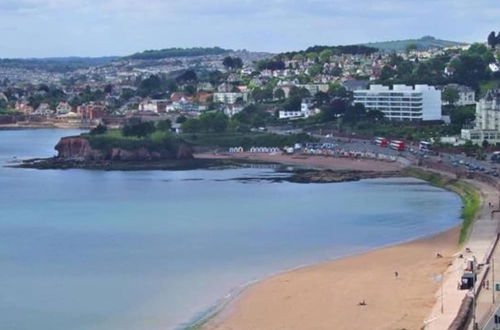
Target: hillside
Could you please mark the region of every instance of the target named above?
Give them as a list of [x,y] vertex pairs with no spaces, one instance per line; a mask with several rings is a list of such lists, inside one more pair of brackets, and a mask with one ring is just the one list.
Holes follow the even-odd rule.
[[466,43],[437,39],[431,36],[425,36],[419,39],[415,39],[399,40],[379,42],[365,43],[361,45],[377,48],[382,52],[404,51],[409,44],[415,44],[418,50],[426,50],[432,48],[444,48],[446,47],[463,45]]
[[117,59],[118,57],[109,56],[105,57],[64,57],[42,58],[13,59],[5,58],[0,60],[0,68],[17,68],[31,70],[43,70],[51,72],[63,72],[61,73],[72,71],[83,68],[94,66],[106,65]]

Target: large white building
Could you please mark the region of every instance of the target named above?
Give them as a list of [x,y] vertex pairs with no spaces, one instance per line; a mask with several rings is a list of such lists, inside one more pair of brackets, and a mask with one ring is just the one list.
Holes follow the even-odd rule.
[[495,89],[488,91],[484,97],[480,99],[476,106],[476,117],[474,129],[462,129],[462,139],[469,140],[476,144],[480,144],[485,140],[491,143],[500,143],[500,89]]
[[432,86],[426,85],[415,85],[415,87],[403,85],[394,85],[391,90],[388,86],[378,85],[371,85],[369,89],[357,90],[354,91],[354,103],[360,103],[364,105],[367,110],[378,110],[384,113],[385,117],[391,120],[410,121],[421,121],[442,120],[441,105],[441,91]]

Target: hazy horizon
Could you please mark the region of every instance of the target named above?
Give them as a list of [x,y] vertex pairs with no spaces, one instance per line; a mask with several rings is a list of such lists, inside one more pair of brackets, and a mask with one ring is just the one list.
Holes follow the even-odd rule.
[[229,49],[245,49],[253,51],[272,52],[299,50],[314,45],[336,45],[419,38],[425,35],[431,35],[439,39],[465,42],[484,41],[489,32],[499,28],[500,2],[492,0],[479,0],[472,3],[466,0],[378,1],[361,0],[355,3],[344,0],[289,0],[246,0],[235,3],[229,0],[201,1],[150,0],[142,3],[131,0],[88,0],[84,1],[66,0],[0,0],[0,29],[4,38],[4,46],[0,58],[94,57],[127,55],[147,49],[158,49],[174,47],[205,47],[218,46]]

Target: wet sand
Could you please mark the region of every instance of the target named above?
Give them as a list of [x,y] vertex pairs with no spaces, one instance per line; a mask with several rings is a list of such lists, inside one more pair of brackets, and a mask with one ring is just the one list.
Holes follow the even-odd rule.
[[[272,277],[257,284],[247,290],[232,302],[218,315],[204,326],[204,329],[217,330],[273,330],[372,329],[420,329],[435,303],[439,284],[433,281],[433,275],[444,273],[452,259],[452,255],[457,251],[459,229],[456,228],[433,237],[372,251],[367,253],[296,270]],[[367,306],[357,305],[362,300],[366,300]],[[435,257],[438,251],[444,258]],[[395,270],[400,274],[396,279]]]
[[401,169],[401,164],[396,162],[391,162],[366,159],[342,158],[336,158],[329,156],[288,155],[282,154],[252,153],[224,154],[204,153],[195,154],[195,158],[218,159],[237,159],[280,163],[290,165],[301,165],[327,169],[340,170],[376,171],[382,172],[387,171],[396,171]]

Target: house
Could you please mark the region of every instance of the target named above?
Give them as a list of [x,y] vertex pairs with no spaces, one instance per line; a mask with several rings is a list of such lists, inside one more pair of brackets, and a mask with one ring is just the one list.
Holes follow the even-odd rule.
[[224,109],[224,114],[228,116],[229,117],[231,117],[240,112],[244,109],[244,106],[242,105],[232,104],[228,104]]
[[308,90],[311,96],[313,96],[317,94],[319,92],[324,92],[324,93],[328,92],[329,88],[329,85],[327,84],[298,84],[297,87],[300,88],[304,88]]
[[26,115],[29,115],[33,113],[34,112],[34,108],[27,102],[26,102],[20,101],[22,102],[16,102],[15,109],[17,111],[22,113]]
[[466,128],[461,130],[461,135],[463,139],[468,140],[475,144],[480,144],[485,140],[491,143],[500,143],[500,89],[492,89],[487,92],[485,96],[478,101],[476,105],[476,119],[474,127],[471,129]]
[[495,63],[490,63],[489,66],[490,72],[491,70],[494,74],[495,73],[500,71],[500,62],[493,62]]
[[171,94],[170,99],[171,102],[177,102],[182,100],[191,102],[193,101],[193,97],[180,92],[175,92]]
[[[456,90],[458,93],[459,98],[455,103],[455,105],[460,106],[474,105],[476,104],[475,97],[475,93],[474,89],[464,85],[454,84],[448,84],[442,88],[442,92],[443,91],[448,88]],[[448,102],[443,100],[442,104],[445,105],[449,105],[449,103]]]
[[146,99],[139,104],[138,109],[140,111],[150,111],[158,113],[162,113],[166,112],[166,107],[169,102],[169,100],[165,99]]
[[213,98],[214,102],[217,102],[225,104],[233,104],[240,100],[244,102],[248,102],[248,93],[236,92],[217,92],[213,94]]
[[57,105],[56,110],[56,114],[58,115],[62,115],[70,113],[72,110],[71,104],[70,106],[69,103],[65,102],[61,102]]
[[77,109],[77,113],[81,115],[82,119],[87,120],[97,120],[101,119],[105,116],[106,116],[108,112],[107,108],[103,103],[99,102],[91,102],[91,103],[78,106]]
[[343,82],[342,83],[343,87],[350,91],[360,90],[367,89],[370,83],[370,82],[366,80],[362,80],[350,79]]
[[446,66],[444,70],[444,74],[447,76],[452,76],[456,71],[456,69],[455,68],[450,66]]
[[197,89],[198,91],[211,92],[213,92],[215,90],[213,85],[209,82],[200,82],[199,84],[198,82]]
[[198,92],[195,97],[194,99],[199,103],[202,104],[208,104],[213,97],[213,95],[212,93],[204,92]]
[[49,116],[55,113],[54,112],[54,111],[50,109],[50,105],[46,103],[43,103],[38,106],[38,108],[32,113],[35,115]]
[[313,103],[312,99],[308,98],[306,98],[302,100],[300,110],[298,111],[290,111],[280,110],[278,114],[279,119],[290,119],[307,118],[311,115],[317,113],[312,109],[313,107]]

